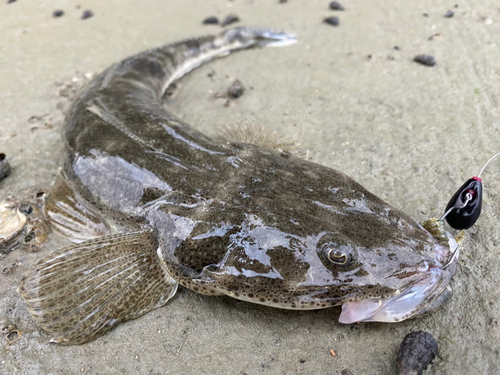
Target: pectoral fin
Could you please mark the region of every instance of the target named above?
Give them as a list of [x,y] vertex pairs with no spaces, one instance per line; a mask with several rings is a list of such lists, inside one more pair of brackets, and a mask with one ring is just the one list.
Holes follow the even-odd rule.
[[73,242],[78,243],[98,237],[102,237],[110,234],[110,230],[102,220],[88,209],[82,199],[76,194],[62,174],[59,174],[49,194],[44,206],[44,210],[45,216],[49,219],[53,231],[67,238]]
[[151,230],[126,234],[119,234],[91,240],[56,251],[35,263],[25,275],[18,291],[27,302],[31,316],[48,332],[54,334],[53,342],[67,345],[84,343],[100,336],[113,327],[124,321],[136,318],[166,303],[175,293],[178,285],[161,266],[157,253],[158,244]]

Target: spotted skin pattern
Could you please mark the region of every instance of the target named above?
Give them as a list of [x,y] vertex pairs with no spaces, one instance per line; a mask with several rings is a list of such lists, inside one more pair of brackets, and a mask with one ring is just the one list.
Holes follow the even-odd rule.
[[[166,303],[175,293],[177,285],[159,264],[156,259],[157,240],[150,230],[126,234],[118,234],[86,242],[56,251],[33,265],[25,276],[19,291],[30,307],[30,312],[44,330],[55,335],[51,342],[79,344],[102,334],[120,322],[136,318]],[[141,293],[130,293],[137,288]],[[111,277],[109,270],[114,270]]]
[[256,28],[235,28],[221,34],[174,43],[133,56],[113,65],[90,82],[74,102],[66,121],[64,174],[78,201],[106,223],[110,233],[121,233],[89,241],[58,251],[36,263],[27,274],[20,289],[34,318],[62,344],[75,344],[91,340],[122,321],[136,317],[166,302],[174,293],[178,283],[196,292],[209,295],[227,295],[241,300],[287,309],[315,309],[350,303],[381,303],[432,279],[433,288],[416,306],[408,306],[394,321],[417,315],[439,296],[455,272],[454,265],[440,271],[450,252],[412,218],[390,206],[341,172],[295,157],[290,152],[242,142],[214,141],[172,115],[163,107],[162,96],[170,84],[199,65],[235,50],[270,44],[284,44],[295,41],[292,35]]

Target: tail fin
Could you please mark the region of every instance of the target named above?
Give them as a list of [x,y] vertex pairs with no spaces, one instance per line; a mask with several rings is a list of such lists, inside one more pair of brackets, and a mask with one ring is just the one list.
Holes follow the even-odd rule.
[[228,29],[217,35],[193,38],[166,45],[142,52],[115,64],[94,80],[103,88],[109,88],[118,83],[123,91],[123,82],[131,84],[133,88],[147,88],[156,91],[157,97],[161,98],[170,84],[201,65],[215,58],[227,55],[234,51],[247,48],[269,46],[285,46],[297,42],[295,34],[280,32],[269,29],[253,27],[238,27],[232,29]]
[[100,336],[113,327],[124,321],[136,318],[166,303],[175,293],[178,285],[161,266],[156,251],[159,245],[151,231],[143,231],[127,234],[119,234],[96,239],[58,250],[33,265],[24,277],[18,291],[27,302],[31,316],[48,332],[54,334],[53,342],[67,345],[84,343]]
[[[140,55],[145,57],[149,55],[157,57],[164,54],[175,61],[176,68],[163,84],[161,89],[160,96],[164,94],[169,85],[183,76],[195,68],[217,57],[225,56],[236,50],[258,47],[270,46],[275,47],[291,45],[297,42],[297,38],[295,34],[281,32],[270,29],[255,27],[239,27],[227,30],[218,35],[191,39],[162,47],[151,51],[147,51]],[[168,67],[169,64],[162,63]],[[171,51],[175,51],[174,55]]]
[[218,37],[222,42],[224,44],[233,48],[231,49],[247,48],[253,46],[285,46],[293,44],[297,42],[297,38],[295,34],[287,33],[265,28],[253,27],[240,27],[231,29],[224,32]]

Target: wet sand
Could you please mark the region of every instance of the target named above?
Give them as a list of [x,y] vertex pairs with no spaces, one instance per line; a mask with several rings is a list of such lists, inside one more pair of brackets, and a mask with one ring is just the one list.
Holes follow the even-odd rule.
[[[244,51],[207,64],[181,80],[166,105],[173,113],[209,135],[217,135],[217,127],[237,123],[262,125],[298,140],[308,151],[311,160],[345,172],[374,193],[419,220],[441,215],[449,198],[466,179],[478,173],[483,163],[500,148],[499,44],[500,16],[496,3],[487,1],[442,5],[433,2],[344,0],[345,12],[329,11],[328,1],[290,0],[286,3],[260,0],[208,1],[195,0],[143,1],[40,1],[36,3],[21,0],[0,4],[0,67],[0,149],[10,160],[12,175],[0,183],[0,198],[23,195],[31,186],[51,186],[61,164],[61,132],[64,114],[76,89],[85,79],[85,74],[100,72],[112,63],[144,49],[190,37],[221,31],[221,26],[201,24],[209,16],[223,17],[234,12],[242,20],[237,25],[267,26],[297,33],[300,42],[290,47]],[[12,273],[0,275],[0,324],[13,323],[24,333],[9,349],[3,336],[0,348],[0,374],[122,374],[338,374],[347,367],[354,374],[396,374],[396,352],[403,337],[413,329],[431,332],[440,344],[440,356],[425,374],[500,374],[500,260],[499,247],[499,161],[494,161],[484,173],[484,211],[476,226],[468,231],[452,286],[454,294],[449,303],[427,317],[396,324],[339,325],[339,308],[299,312],[274,309],[220,297],[205,297],[183,289],[164,307],[120,326],[95,341],[79,346],[65,347],[47,343],[50,338],[31,318],[22,299],[16,292],[22,275],[33,262],[68,241],[53,235],[39,254],[16,250],[0,261],[0,269],[19,263]],[[236,78],[247,88],[242,97],[227,102],[214,94],[224,92]],[[418,54],[432,54],[438,63],[432,68],[411,61]],[[339,16],[338,27],[321,23],[325,16]],[[80,19],[87,8],[95,12],[92,18]],[[61,18],[51,16],[57,8],[65,11]],[[452,18],[443,17],[449,8],[455,12]]]

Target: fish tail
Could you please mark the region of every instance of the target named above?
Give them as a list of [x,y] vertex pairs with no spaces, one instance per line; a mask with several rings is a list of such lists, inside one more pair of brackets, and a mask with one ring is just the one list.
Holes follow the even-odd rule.
[[185,40],[149,50],[130,57],[116,64],[103,73],[102,82],[103,88],[127,81],[138,87],[153,89],[159,99],[163,96],[169,85],[194,69],[215,58],[225,56],[234,51],[247,48],[269,46],[286,46],[294,43],[298,40],[294,34],[276,31],[270,29],[254,27],[239,27],[227,30],[215,36],[204,36]]
[[[245,49],[256,47],[272,46],[274,47],[290,45],[297,41],[296,35],[265,28],[253,27],[239,27],[226,30],[218,35],[189,39],[174,44],[176,51],[177,68],[174,73],[163,84],[159,93],[162,97],[169,85],[173,82],[197,67],[215,58],[225,56],[236,50]],[[172,47],[160,47],[158,51],[170,51]]]
[[297,38],[295,34],[282,32],[270,29],[257,27],[239,27],[237,28],[229,29],[220,34],[216,39],[221,40],[222,44],[228,46],[232,49],[248,48],[254,46],[262,47],[265,46],[284,46],[292,44],[296,42]]
[[133,233],[114,235],[88,241],[58,250],[35,263],[24,277],[18,291],[26,301],[31,315],[46,331],[54,335],[51,341],[66,345],[84,343],[98,337],[121,322],[136,318],[166,303],[175,293],[178,285],[161,266],[157,253],[158,243],[151,230]]

